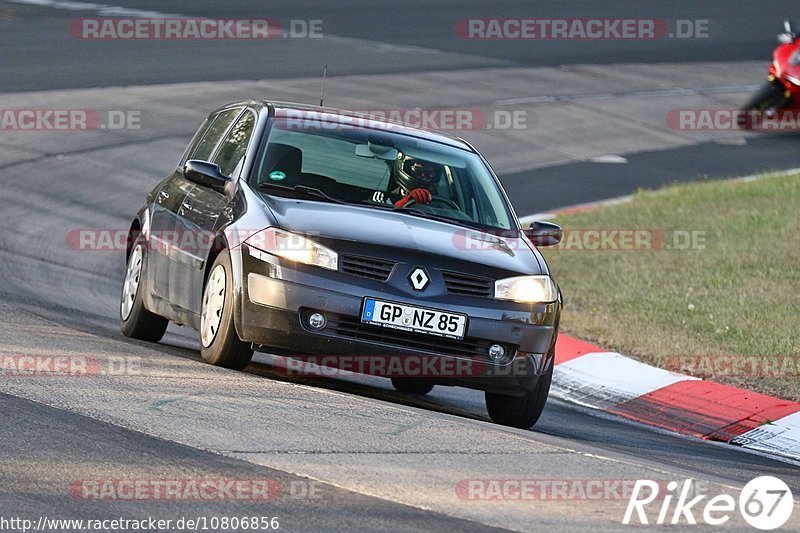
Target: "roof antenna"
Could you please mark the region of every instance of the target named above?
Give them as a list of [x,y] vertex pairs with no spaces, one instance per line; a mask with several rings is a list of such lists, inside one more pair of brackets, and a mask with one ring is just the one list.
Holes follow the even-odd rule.
[[325,83],[325,81],[327,70],[327,62],[324,66],[323,75],[322,85],[320,102],[319,106],[322,107],[323,105]]

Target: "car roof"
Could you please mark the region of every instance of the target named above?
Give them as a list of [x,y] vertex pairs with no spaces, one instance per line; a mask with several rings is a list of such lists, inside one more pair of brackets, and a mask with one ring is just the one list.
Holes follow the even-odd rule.
[[374,115],[336,108],[289,102],[258,100],[251,100],[231,103],[219,108],[213,112],[233,107],[247,106],[259,108],[272,108],[276,116],[285,116],[289,113],[296,112],[304,119],[311,120],[336,122],[338,120],[352,124],[354,119],[362,127],[380,130],[389,130],[475,152],[474,148],[464,139],[444,132],[416,127],[396,121]]

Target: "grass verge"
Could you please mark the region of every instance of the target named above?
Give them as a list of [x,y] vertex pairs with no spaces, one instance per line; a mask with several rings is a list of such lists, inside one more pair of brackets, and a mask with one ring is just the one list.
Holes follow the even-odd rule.
[[800,400],[800,175],[776,175],[750,181],[715,181],[672,186],[661,190],[637,192],[631,202],[557,217],[556,221],[564,227],[565,239],[557,248],[541,248],[565,296],[562,331],[653,365],[789,399]]

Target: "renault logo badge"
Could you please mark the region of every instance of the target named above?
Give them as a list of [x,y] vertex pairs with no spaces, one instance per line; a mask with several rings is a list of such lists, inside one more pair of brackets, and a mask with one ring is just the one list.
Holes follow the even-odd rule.
[[413,270],[409,276],[409,280],[412,286],[416,290],[421,291],[425,289],[429,283],[430,279],[426,271],[422,267],[418,267]]

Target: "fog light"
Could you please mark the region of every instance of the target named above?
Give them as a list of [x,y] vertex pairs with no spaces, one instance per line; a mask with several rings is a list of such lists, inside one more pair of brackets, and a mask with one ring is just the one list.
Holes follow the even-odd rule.
[[323,329],[326,325],[326,319],[324,315],[320,313],[312,313],[308,319],[308,323],[309,327],[315,330],[319,330]]
[[492,360],[496,362],[502,360],[505,356],[505,351],[504,347],[499,344],[492,344],[489,349],[489,356]]

